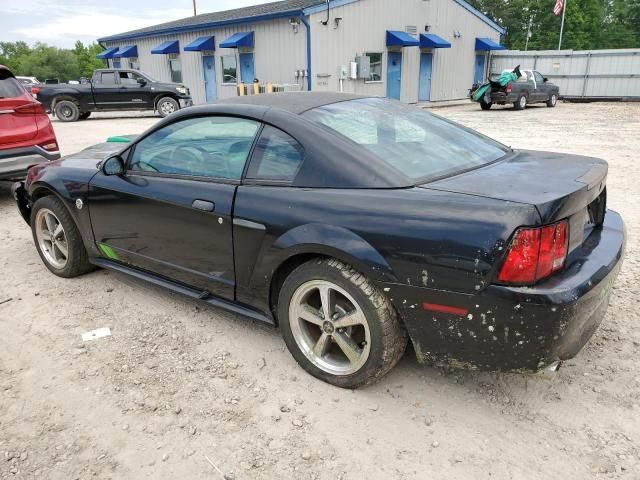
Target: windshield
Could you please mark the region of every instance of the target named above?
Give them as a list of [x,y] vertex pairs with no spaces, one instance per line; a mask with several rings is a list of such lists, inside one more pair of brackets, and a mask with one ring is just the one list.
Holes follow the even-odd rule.
[[379,98],[366,98],[332,104],[313,109],[302,114],[308,119],[330,129],[362,146],[409,178],[419,181],[423,181],[451,174],[490,163],[502,157],[510,150],[506,147],[478,133],[417,108]]

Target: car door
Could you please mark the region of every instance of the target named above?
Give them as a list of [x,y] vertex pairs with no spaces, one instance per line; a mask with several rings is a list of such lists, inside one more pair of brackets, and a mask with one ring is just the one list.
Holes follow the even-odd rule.
[[122,100],[120,89],[121,86],[116,71],[100,71],[95,76],[92,84],[93,96],[96,107],[100,110],[101,109],[107,110],[121,108]]
[[[125,71],[118,72],[120,84],[121,101],[123,102],[123,108],[128,109],[151,108],[153,107],[151,87],[149,80],[135,72]],[[140,81],[144,82],[142,85]]]
[[228,299],[234,299],[235,276],[232,231],[232,212],[235,193],[260,124],[252,120],[225,116],[206,116],[180,120],[161,127],[137,142],[127,151],[126,172],[123,176],[107,176],[100,172],[91,180],[88,200],[95,241],[106,257]]
[[536,83],[537,87],[536,96],[537,101],[542,102],[546,102],[549,98],[549,86],[544,80],[544,78],[539,72],[535,71],[533,73]]

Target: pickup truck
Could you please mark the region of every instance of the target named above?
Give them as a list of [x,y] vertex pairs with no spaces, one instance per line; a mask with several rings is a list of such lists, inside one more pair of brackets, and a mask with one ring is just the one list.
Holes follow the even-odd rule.
[[545,103],[549,107],[555,107],[559,96],[559,87],[552,83],[538,71],[532,70],[521,70],[522,75],[518,80],[503,87],[497,82],[492,82],[492,87],[480,100],[480,105],[483,110],[489,110],[493,104],[505,105],[506,104],[513,104],[515,110],[523,110],[528,104],[539,103]]
[[38,85],[32,88],[32,93],[41,102],[48,113],[53,113],[60,121],[71,122],[88,118],[92,112],[134,110],[154,110],[164,117],[182,108],[192,105],[189,89],[183,84],[159,82],[142,72],[136,70],[118,69],[100,69],[95,71],[91,79],[83,84]]

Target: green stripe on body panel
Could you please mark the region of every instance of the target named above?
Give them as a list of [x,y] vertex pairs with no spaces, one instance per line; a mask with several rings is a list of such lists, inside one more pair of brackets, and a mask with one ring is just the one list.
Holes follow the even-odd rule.
[[117,254],[111,247],[106,244],[97,242],[97,244],[104,255],[108,258],[112,260],[120,260],[119,256]]

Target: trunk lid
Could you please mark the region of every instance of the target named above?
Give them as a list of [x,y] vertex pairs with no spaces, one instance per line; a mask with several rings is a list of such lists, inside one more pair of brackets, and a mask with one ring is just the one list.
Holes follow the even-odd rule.
[[425,188],[455,192],[533,205],[537,208],[543,224],[569,217],[586,208],[600,197],[605,188],[608,165],[604,160],[581,156],[548,152],[541,152],[522,150],[501,161],[458,175],[422,185]]

